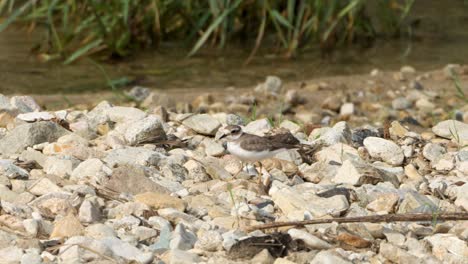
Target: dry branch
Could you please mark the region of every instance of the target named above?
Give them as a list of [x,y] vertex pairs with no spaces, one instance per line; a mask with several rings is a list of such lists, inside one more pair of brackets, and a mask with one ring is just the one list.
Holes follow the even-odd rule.
[[402,222],[425,221],[433,221],[456,220],[456,221],[463,220],[468,220],[468,212],[464,212],[462,213],[429,213],[407,214],[397,214],[375,215],[368,216],[350,217],[345,217],[322,219],[317,219],[300,221],[282,222],[278,222],[265,224],[246,227],[246,231],[262,230],[282,227],[291,226],[302,226],[316,224],[333,223],[331,222],[344,223],[367,222],[373,223],[380,222]]

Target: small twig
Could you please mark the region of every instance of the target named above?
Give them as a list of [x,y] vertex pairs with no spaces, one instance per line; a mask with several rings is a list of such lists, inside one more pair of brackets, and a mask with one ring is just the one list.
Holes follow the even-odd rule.
[[[379,222],[402,222],[409,221],[407,222],[420,221],[433,221],[435,215],[431,213],[419,213],[417,214],[397,214],[375,215],[368,216],[350,217],[345,217],[322,219],[317,219],[301,221],[281,222],[271,223],[247,227],[246,231],[250,232],[256,230],[260,230],[283,227],[290,226],[303,226],[308,225],[330,223],[334,222],[341,223],[366,222],[374,223]],[[468,212],[461,213],[442,213],[437,215],[437,220],[468,220]]]

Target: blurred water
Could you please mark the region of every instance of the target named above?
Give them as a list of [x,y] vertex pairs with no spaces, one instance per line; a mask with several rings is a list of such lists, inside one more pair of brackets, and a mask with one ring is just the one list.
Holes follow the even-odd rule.
[[[158,52],[146,51],[122,62],[103,65],[107,73],[113,78],[127,77],[142,85],[161,89],[182,88],[197,88],[204,89],[224,88],[230,86],[242,87],[254,85],[264,79],[266,75],[277,75],[286,80],[300,81],[322,76],[357,74],[367,73],[376,68],[383,70],[395,70],[406,64],[412,65],[418,70],[430,70],[439,68],[449,63],[459,63],[464,64],[468,62],[468,9],[463,0],[417,0],[410,19],[419,21],[417,27],[399,39],[380,40],[369,48],[355,47],[345,47],[324,58],[318,50],[308,49],[301,53],[299,59],[285,60],[266,48],[262,49],[249,66],[242,66],[252,47],[230,47],[223,50],[204,49],[202,56],[187,59],[182,49],[166,43]],[[24,28],[13,27],[0,34],[0,93],[28,93],[39,94],[91,92],[109,89],[105,84],[105,77],[97,67],[88,60],[81,60],[72,65],[65,66],[58,62],[40,63],[30,50],[40,38],[39,32],[27,36]]]

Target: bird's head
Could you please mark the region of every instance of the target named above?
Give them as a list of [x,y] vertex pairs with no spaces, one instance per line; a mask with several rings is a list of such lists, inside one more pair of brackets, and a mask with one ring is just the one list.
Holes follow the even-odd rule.
[[241,127],[236,125],[229,125],[225,127],[220,129],[219,129],[215,139],[218,140],[225,138],[229,141],[235,140],[239,138],[242,134],[243,133]]

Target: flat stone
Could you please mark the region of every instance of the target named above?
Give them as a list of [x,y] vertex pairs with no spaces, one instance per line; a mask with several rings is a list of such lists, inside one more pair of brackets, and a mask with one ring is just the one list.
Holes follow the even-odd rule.
[[18,109],[21,113],[33,112],[40,111],[40,107],[34,99],[30,96],[15,96],[11,97],[10,102],[13,107]]
[[108,166],[112,168],[117,166],[128,165],[135,165],[135,164],[144,166],[153,165],[158,165],[160,161],[164,158],[164,155],[158,152],[149,149],[133,147],[126,147],[126,148],[111,150],[104,159],[104,161]]
[[83,233],[84,229],[84,228],[81,224],[78,218],[72,214],[69,214],[63,218],[59,220],[54,224],[54,228],[50,236],[50,238],[63,238],[81,235]]
[[36,252],[28,252],[30,253],[25,253],[21,258],[21,264],[42,264],[42,257]]
[[221,123],[218,120],[211,116],[207,114],[196,114],[189,117],[182,121],[182,124],[200,134],[205,135],[209,135],[214,136],[219,127],[221,127]]
[[411,101],[410,101],[404,97],[397,97],[399,98],[395,98],[392,102],[392,108],[396,110],[403,110],[411,108],[412,105]]
[[328,214],[333,215],[338,215],[348,209],[349,205],[347,199],[342,195],[338,195],[328,198],[321,198],[309,192],[299,191],[295,188],[289,187],[277,181],[273,181],[273,186],[270,190],[271,197],[276,206],[291,220],[304,220],[305,214],[310,214],[316,217],[321,217]]
[[206,155],[216,157],[223,155],[225,151],[225,149],[221,143],[214,141],[210,139],[205,139],[202,143],[205,149],[205,151]]
[[105,116],[106,114],[109,119],[109,120],[117,123],[122,123],[139,120],[144,118],[146,115],[146,113],[139,109],[131,107],[114,106],[106,109],[104,109]]
[[115,237],[107,237],[100,240],[106,246],[112,251],[115,256],[121,257],[128,261],[135,261],[144,264],[148,264],[152,262],[153,258],[153,254],[149,252],[144,252],[136,247]]
[[56,123],[48,121],[39,121],[41,122],[30,123],[24,124],[16,127],[11,131],[4,137],[0,139],[0,151],[3,155],[7,155],[21,152],[27,147],[31,147],[37,144],[45,142],[54,142],[60,137],[70,132]]
[[132,123],[127,127],[124,135],[125,139],[130,145],[134,145],[145,140],[151,139],[153,141],[162,140],[166,139],[166,134],[163,128],[162,124],[162,120],[158,117],[154,115],[150,115],[147,117]]
[[74,181],[86,183],[102,183],[106,181],[112,172],[112,170],[108,167],[99,159],[95,158],[91,158],[86,160],[82,162],[73,170],[71,174],[70,179]]
[[88,200],[84,200],[79,209],[78,217],[81,222],[86,223],[93,223],[99,221],[101,218],[101,214],[99,208],[93,204],[93,203]]
[[32,181],[31,186],[33,186],[28,188],[29,192],[37,196],[45,195],[46,194],[52,192],[62,192],[63,190],[56,184],[49,179],[47,178],[39,178],[39,179]]
[[15,178],[24,179],[28,179],[29,177],[29,173],[25,170],[24,169],[13,164],[13,162],[9,160],[0,160],[0,174],[4,175],[10,179],[17,179]]
[[435,126],[431,129],[436,135],[444,138],[453,139],[460,141],[461,142],[457,142],[462,145],[466,143],[468,143],[468,124],[466,124],[462,122],[454,120],[447,120],[440,122]]
[[205,251],[210,251],[214,252],[220,249],[221,249],[223,240],[222,235],[217,231],[210,231],[200,230],[198,234],[198,239],[196,242],[194,247]]
[[164,263],[177,264],[187,264],[200,263],[202,260],[197,254],[186,251],[176,249],[172,249],[168,251],[161,257],[164,262]]
[[398,145],[391,141],[380,138],[374,137],[367,137],[363,142],[371,157],[381,159],[385,162],[391,165],[396,166],[401,165],[404,159],[403,151]]
[[288,234],[295,240],[300,240],[304,242],[306,246],[312,249],[317,249],[321,250],[324,249],[328,249],[332,247],[329,243],[307,232],[308,231],[293,228],[293,229],[288,230]]
[[252,264],[253,263],[264,264],[273,264],[275,260],[275,258],[269,253],[268,249],[265,249],[261,251],[251,259]]
[[20,263],[23,255],[23,250],[20,248],[16,246],[10,246],[0,249],[0,255],[3,263],[8,263],[6,264],[13,263]]
[[180,224],[177,224],[172,234],[172,238],[169,245],[170,249],[188,250],[193,248],[197,240],[197,236],[191,232],[187,230],[183,224],[179,223]]
[[178,210],[183,212],[186,207],[186,203],[181,199],[164,193],[150,192],[146,192],[135,195],[135,201],[143,203],[156,210],[164,208],[174,208]]
[[264,136],[266,132],[270,131],[273,128],[268,120],[269,119],[264,118],[264,119],[255,120],[248,123],[243,129],[244,132],[260,136]]
[[424,157],[432,162],[436,162],[437,160],[441,158],[442,155],[446,153],[446,149],[439,144],[433,143],[429,143],[424,146],[422,153]]
[[324,129],[325,128],[319,129],[315,129],[309,136],[309,140],[320,142],[328,146],[334,145],[338,143],[350,144],[352,141],[352,134],[350,129],[346,122],[342,121],[336,123],[332,128]]
[[400,197],[396,194],[392,193],[385,193],[387,194],[382,194],[378,196],[378,198],[373,201],[366,206],[367,209],[374,212],[382,212],[389,213],[393,211]]
[[309,263],[312,264],[332,263],[335,264],[350,264],[354,262],[352,262],[347,260],[333,250],[323,250],[318,253],[315,256]]
[[393,262],[394,263],[415,263],[420,264],[425,263],[423,259],[420,259],[410,253],[409,252],[389,243],[384,242],[380,244],[380,254],[387,259]]
[[87,237],[91,237],[95,239],[100,239],[106,237],[117,237],[116,233],[113,228],[107,225],[100,223],[95,223],[97,224],[93,224],[86,227],[84,233]]
[[398,208],[398,213],[430,213],[435,211],[433,210],[437,210],[437,206],[428,198],[425,196],[414,191],[409,191],[405,194],[404,198],[400,204]]
[[43,170],[48,174],[51,174],[59,176],[63,178],[65,177],[69,177],[72,173],[74,168],[78,167],[79,162],[77,159],[69,156],[51,156],[46,159]]
[[136,194],[147,192],[166,193],[170,193],[167,189],[160,185],[149,179],[146,171],[142,167],[132,166],[122,166],[114,169],[110,178],[105,184],[106,187],[117,192],[123,192],[127,193]]

